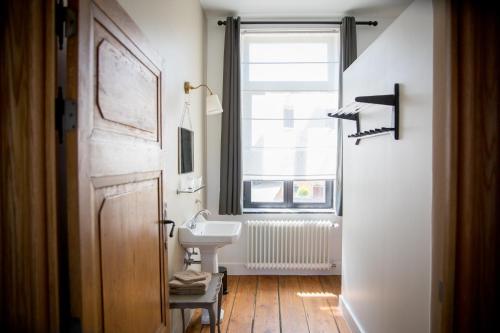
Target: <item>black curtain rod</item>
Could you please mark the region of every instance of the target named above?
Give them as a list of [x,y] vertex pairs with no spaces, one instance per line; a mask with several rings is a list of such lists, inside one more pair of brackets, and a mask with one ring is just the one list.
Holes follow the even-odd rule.
[[[249,25],[260,24],[287,24],[302,25],[313,24],[336,25],[340,25],[343,23],[340,21],[241,21],[241,24]],[[375,21],[360,21],[355,23],[357,24],[355,25],[360,25],[377,26],[379,22]],[[226,25],[226,21],[222,21],[220,19],[217,23],[219,26],[224,25]]]

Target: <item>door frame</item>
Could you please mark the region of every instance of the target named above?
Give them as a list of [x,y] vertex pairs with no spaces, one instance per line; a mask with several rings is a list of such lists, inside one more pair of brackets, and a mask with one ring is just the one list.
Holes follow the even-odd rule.
[[15,332],[59,332],[59,258],[57,194],[55,113],[56,81],[55,1],[32,0],[28,1],[2,1],[0,21],[2,28],[0,40],[0,56],[3,60],[0,65],[2,76],[0,84],[0,146],[0,182],[1,186],[0,199],[0,269],[2,273],[0,277],[0,328]]
[[498,10],[482,1],[434,0],[434,71],[433,168],[432,262],[431,315],[431,332],[491,332],[500,330],[500,323],[496,317],[495,309],[500,289],[497,282],[500,262],[500,215],[498,204],[500,200],[500,137],[500,86],[498,80],[500,76],[499,45],[500,27]]

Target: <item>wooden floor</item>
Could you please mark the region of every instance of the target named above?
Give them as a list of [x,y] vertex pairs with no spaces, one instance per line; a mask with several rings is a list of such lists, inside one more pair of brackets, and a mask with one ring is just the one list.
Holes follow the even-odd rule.
[[[221,332],[242,333],[248,332],[263,333],[333,333],[337,332],[346,333],[350,331],[342,315],[338,302],[338,297],[340,293],[340,276],[228,276],[228,285],[229,293],[224,296],[222,307],[226,311],[221,326]],[[191,333],[209,333],[209,326],[200,324],[201,311],[196,310],[187,331]]]

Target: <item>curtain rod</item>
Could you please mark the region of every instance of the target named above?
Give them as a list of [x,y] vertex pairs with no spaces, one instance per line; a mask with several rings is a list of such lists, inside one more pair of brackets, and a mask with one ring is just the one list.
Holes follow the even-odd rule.
[[[315,24],[336,25],[340,25],[343,23],[340,21],[241,21],[241,24],[251,25],[258,24],[293,24],[297,25],[304,24],[304,25],[309,24]],[[376,26],[378,25],[378,21],[360,21],[355,23],[357,24],[355,25],[361,25]],[[217,23],[220,27],[222,25],[226,25],[226,21],[219,20]]]

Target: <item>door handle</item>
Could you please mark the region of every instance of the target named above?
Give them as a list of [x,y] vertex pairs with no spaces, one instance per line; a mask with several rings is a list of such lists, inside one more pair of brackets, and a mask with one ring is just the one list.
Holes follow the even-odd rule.
[[173,234],[175,226],[175,222],[171,220],[160,220],[160,223],[164,225],[172,224],[172,226],[171,230],[169,234],[169,237],[172,238],[173,236]]

